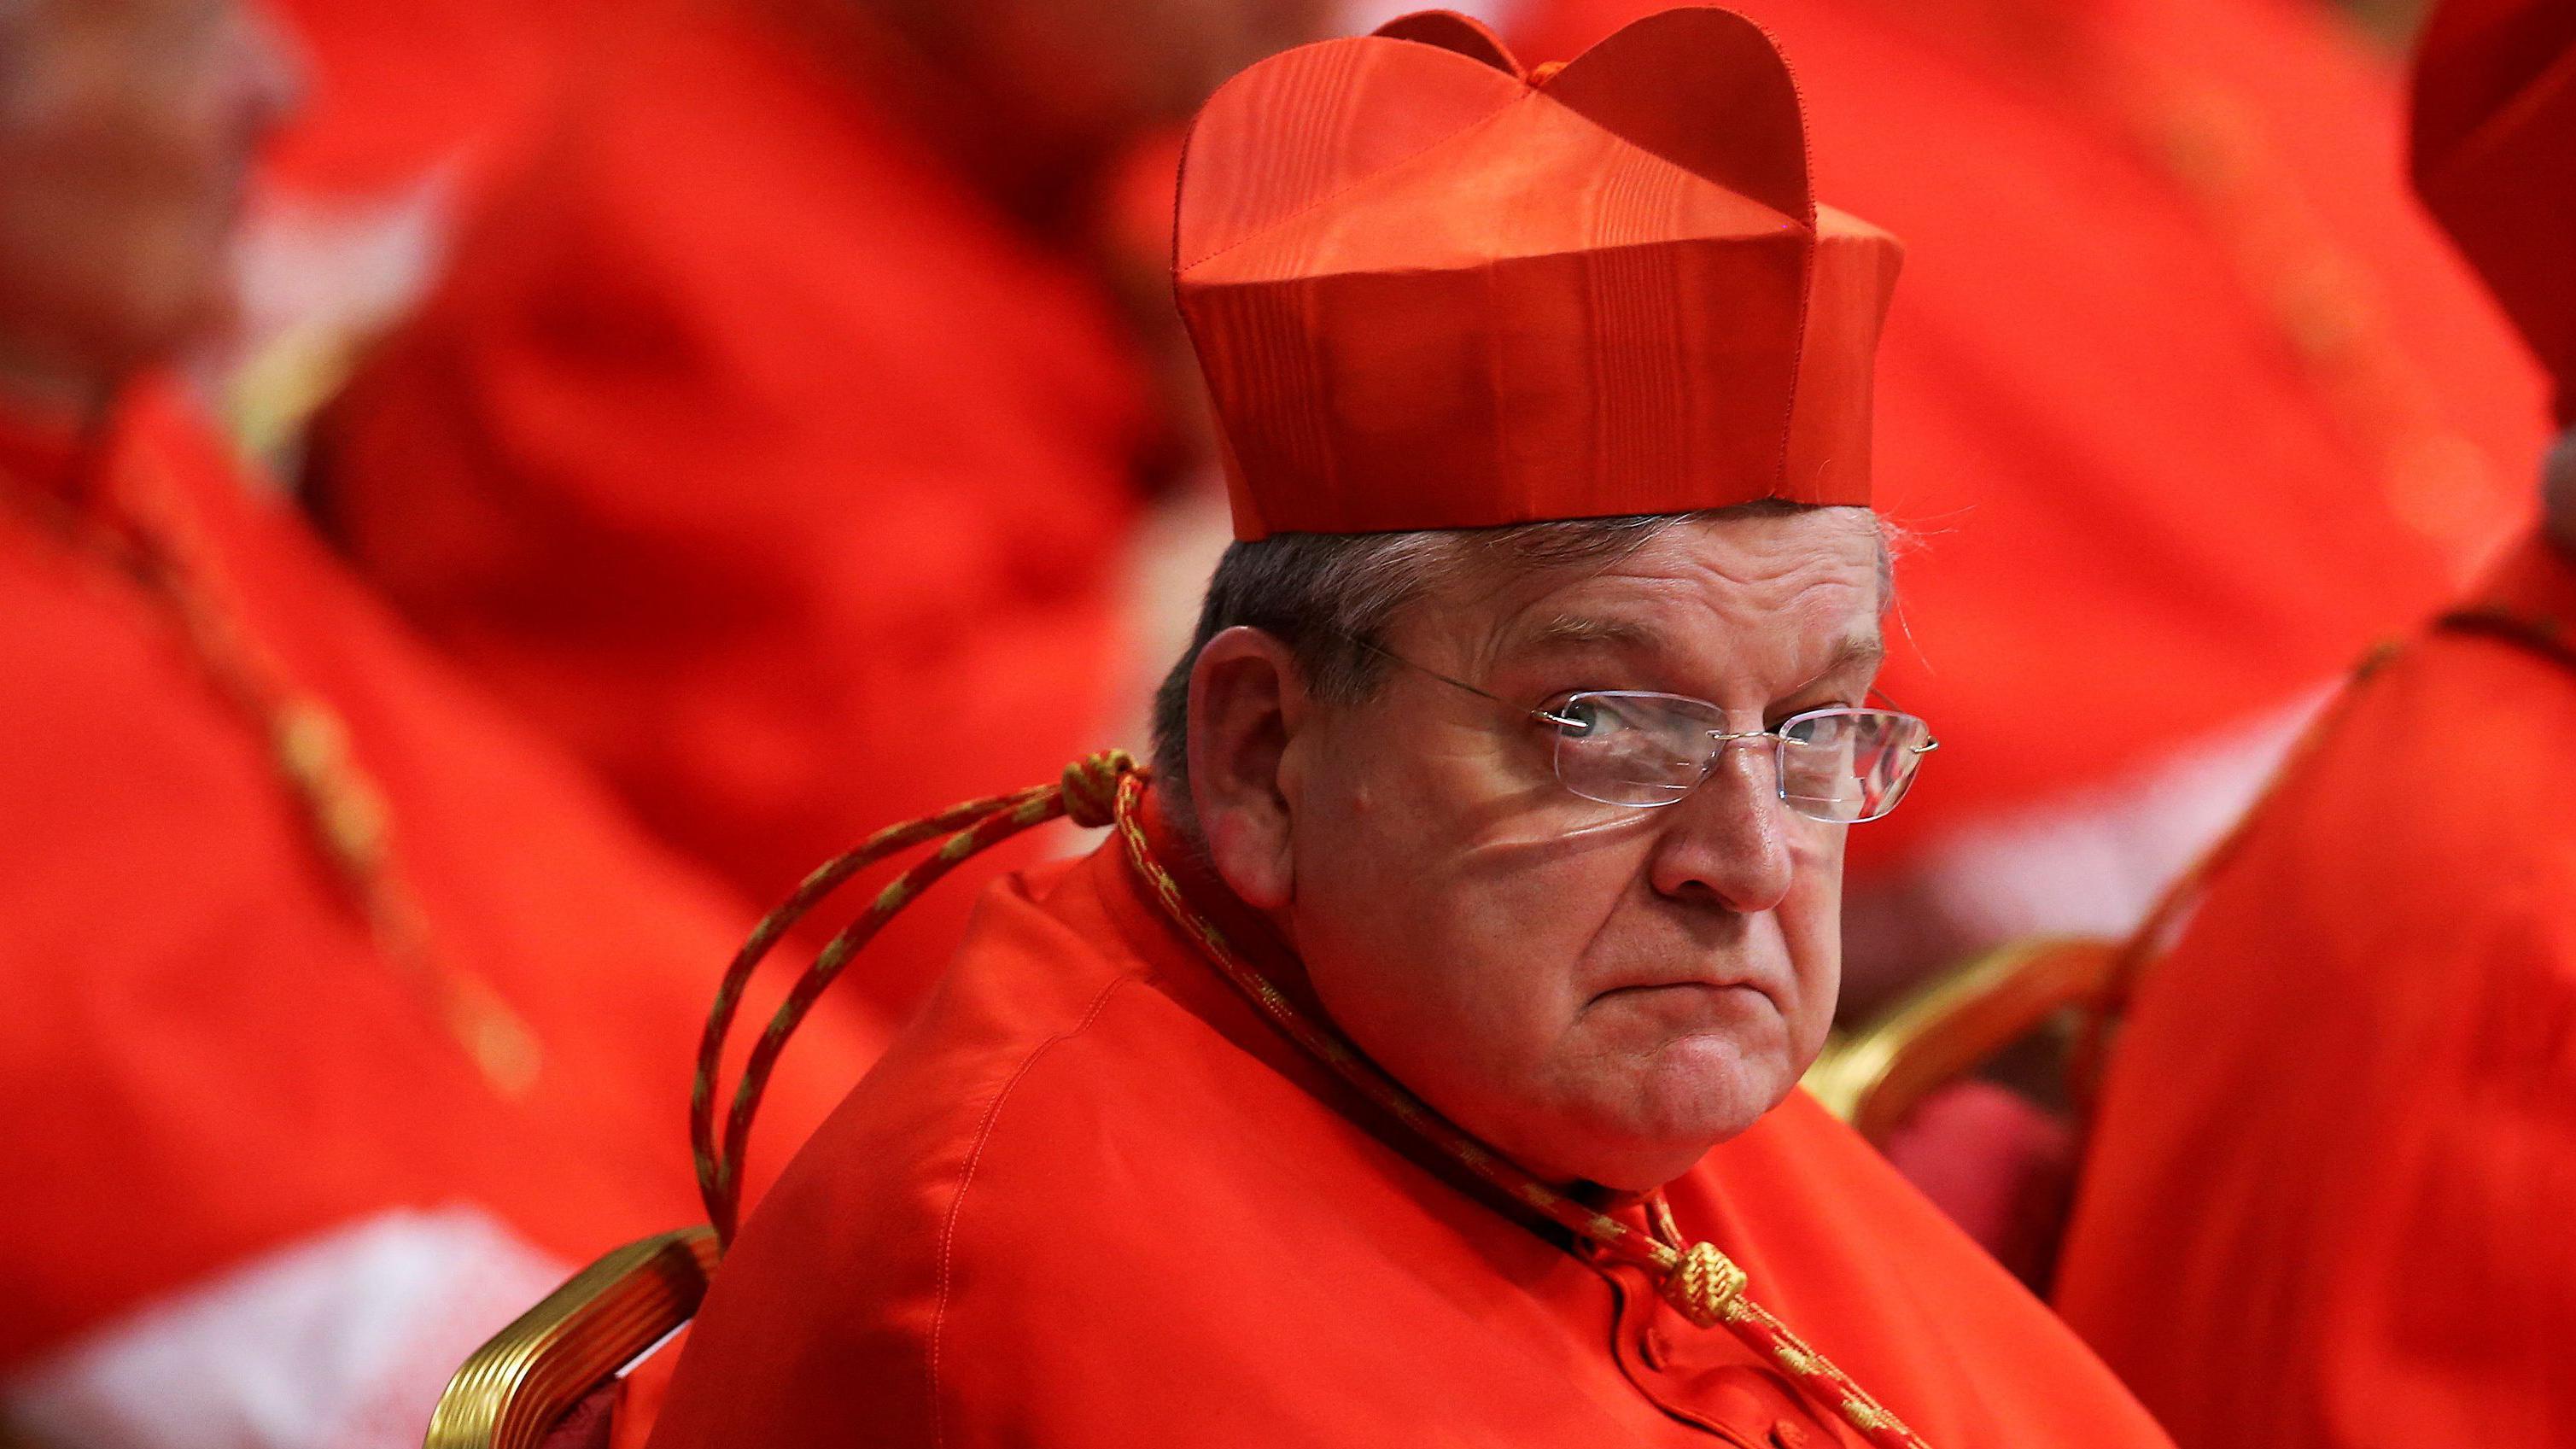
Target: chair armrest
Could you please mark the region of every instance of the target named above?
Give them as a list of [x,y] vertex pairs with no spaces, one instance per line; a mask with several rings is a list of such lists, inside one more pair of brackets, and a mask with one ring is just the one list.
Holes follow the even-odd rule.
[[689,1321],[703,1299],[718,1250],[712,1229],[700,1226],[651,1237],[615,1250],[585,1268],[478,1349],[458,1371],[439,1400],[426,1435],[425,1449],[534,1449],[560,1418],[586,1396]]
[[2119,947],[2117,942],[2082,938],[2051,938],[2014,943],[1967,962],[1916,989],[1872,1023],[1830,1041],[1801,1084],[1824,1105],[1870,1141],[1881,1145],[1928,1094],[1961,1078],[2062,1011],[2096,1003],[2109,982]]

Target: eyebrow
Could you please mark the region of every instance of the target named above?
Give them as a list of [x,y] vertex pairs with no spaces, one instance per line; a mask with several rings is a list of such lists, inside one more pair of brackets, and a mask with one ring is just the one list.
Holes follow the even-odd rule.
[[[1559,614],[1538,625],[1526,638],[1530,647],[1563,648],[1593,646],[1652,647],[1662,643],[1662,635],[1649,625],[1626,619]],[[1874,673],[1885,657],[1884,639],[1874,634],[1852,634],[1841,639],[1823,666],[1797,687],[1803,688],[1849,670],[1862,669]]]
[[1840,642],[1824,667],[1809,679],[1808,684],[1851,670],[1865,669],[1873,675],[1884,661],[1886,652],[1883,638],[1875,635],[1848,635]]
[[1559,615],[1546,620],[1529,633],[1526,642],[1535,647],[1569,647],[1599,645],[1645,646],[1657,643],[1660,637],[1657,631],[1646,625],[1628,620]]

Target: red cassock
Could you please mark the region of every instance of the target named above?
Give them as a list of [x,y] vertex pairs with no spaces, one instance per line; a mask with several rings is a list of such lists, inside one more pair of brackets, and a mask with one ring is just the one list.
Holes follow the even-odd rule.
[[[1091,284],[1034,244],[863,93],[852,60],[735,7],[706,6],[616,39],[579,80],[566,122],[460,247],[441,290],[360,376],[323,429],[317,470],[326,505],[363,572],[471,674],[601,772],[656,834],[764,901],[878,824],[1041,777],[1099,741],[1118,668],[1117,557],[1134,507],[1131,466],[1147,431],[1140,381],[1120,331]],[[953,899],[899,924],[874,987],[890,1008],[915,1000],[963,919]]]
[[305,86],[296,115],[262,160],[269,179],[297,195],[358,199],[404,192],[436,177],[452,187],[497,158],[541,116],[584,0],[434,0],[388,5],[361,0],[262,0],[296,44]]
[[[2212,874],[2174,948],[2150,967],[2118,1034],[2055,1292],[2060,1309],[2187,1447],[2290,1449],[2361,1444],[2535,1445],[2576,1443],[2576,1233],[2576,891],[2576,566],[2535,541],[2514,555],[2474,602],[2489,622],[2439,629],[2360,682]],[[2495,619],[2555,630],[2553,647],[2501,630]]]
[[[2397,78],[2344,35],[2331,5],[2279,0],[1744,0],[1792,57],[1812,114],[1817,191],[1906,239],[1908,263],[1879,354],[1875,506],[1921,537],[1898,561],[1899,606],[1883,688],[1939,730],[1944,746],[1898,814],[1852,834],[1850,874],[1864,893],[1924,874],[1968,941],[2039,929],[2119,931],[2252,794],[2309,702],[2385,631],[2406,627],[2455,592],[2522,513],[2539,412],[2535,374],[2403,189]],[[1524,51],[1560,57],[1649,8],[1645,0],[1547,0],[1530,8]]]
[[[119,410],[103,443],[0,415],[0,953],[0,1077],[11,1105],[0,1142],[23,1184],[0,1208],[0,1413],[48,1442],[147,1445],[415,1444],[431,1400],[460,1357],[574,1265],[622,1241],[693,1218],[683,1137],[689,1045],[746,913],[726,895],[636,836],[604,794],[444,672],[282,507],[252,494],[220,441],[171,390],[148,385]],[[375,879],[403,882],[427,955],[390,953],[333,870],[281,764],[291,733],[306,747],[326,708],[379,801],[392,859]],[[479,1069],[439,1002],[460,982],[480,983],[536,1041],[533,1082]],[[810,1124],[857,1067],[862,1046],[828,1034],[788,1091]],[[185,557],[195,633],[139,559]],[[258,678],[293,708],[270,715],[241,691]]]
[[[2188,1447],[2291,1449],[2370,1443],[2529,1445],[2576,1443],[2576,1237],[2566,1225],[2576,1194],[2576,661],[2576,562],[2535,537],[2395,661],[2361,675],[2190,897],[2182,932],[2136,986],[2114,1045],[2057,1290],[2060,1307]],[[2576,241],[2565,228],[2576,186],[2576,4],[2469,1],[2437,13],[2419,66],[2415,172],[2424,195],[2560,378],[2564,412],[2576,327]]]
[[[759,1207],[718,1273],[654,1434],[656,1449],[846,1445],[1561,1445],[1719,1442],[1776,1449],[1860,1442],[1725,1332],[1690,1327],[1636,1267],[1577,1253],[1395,1144],[1409,1139],[1271,1026],[1163,915],[1114,841],[1089,858],[1017,877],[989,892],[950,978]],[[1801,1095],[1666,1187],[1676,1218],[1741,1263],[1758,1297],[1933,1445],[2159,1446],[2165,1439],[2072,1336],[1857,1139]],[[1293,989],[1295,963],[1264,926],[1206,875],[1181,872],[1182,887],[1232,940]],[[1603,1205],[1641,1230],[1635,1205]]]

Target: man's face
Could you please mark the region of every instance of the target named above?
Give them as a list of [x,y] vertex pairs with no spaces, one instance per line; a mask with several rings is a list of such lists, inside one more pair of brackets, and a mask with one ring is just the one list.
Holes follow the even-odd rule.
[[164,354],[222,317],[226,244],[238,213],[252,151],[281,115],[291,93],[291,75],[273,33],[234,0],[0,0],[0,279],[0,344],[14,366],[116,371]]
[[1397,665],[1363,704],[1316,709],[1293,734],[1280,763],[1294,881],[1280,918],[1331,1017],[1376,1060],[1457,1123],[1544,1175],[1637,1190],[1668,1179],[1784,1099],[1821,1046],[1837,991],[1839,887],[1844,828],[1793,814],[1780,799],[1769,741],[1736,742],[1694,794],[1652,810],[1603,805],[1571,794],[1553,778],[1551,728],[1522,714],[1586,689],[1652,690],[1704,699],[1727,711],[1730,730],[1762,730],[1806,709],[1862,705],[1880,656],[1879,536],[1866,510],[1836,508],[1682,524],[1615,564],[1450,588],[1403,611],[1388,646],[1407,659],[1500,696],[1507,708]]

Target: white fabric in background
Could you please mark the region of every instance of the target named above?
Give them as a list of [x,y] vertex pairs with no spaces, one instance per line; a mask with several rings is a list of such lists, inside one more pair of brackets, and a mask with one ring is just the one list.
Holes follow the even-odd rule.
[[95,1328],[0,1381],[0,1416],[53,1449],[417,1449],[439,1392],[468,1353],[568,1277],[568,1271],[477,1208],[462,1206],[385,1212],[272,1251]]

